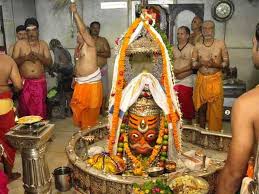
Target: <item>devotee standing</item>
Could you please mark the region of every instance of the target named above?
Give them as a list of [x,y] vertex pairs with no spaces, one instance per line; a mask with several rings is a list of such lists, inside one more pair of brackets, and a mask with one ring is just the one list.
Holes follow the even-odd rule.
[[[20,25],[16,27],[16,36],[17,40],[26,40],[27,38],[27,33],[24,25]],[[8,52],[7,52],[9,56],[12,56],[15,42],[14,44],[11,44],[8,49]]]
[[258,69],[259,67],[259,49],[258,51],[259,45],[259,22],[256,26],[256,30],[255,35],[253,38],[253,45],[252,54],[253,56],[252,55],[253,62],[256,68]]
[[198,42],[201,42],[202,40],[202,24],[203,20],[198,16],[195,16],[192,21],[191,26],[191,28],[192,32],[190,36],[190,40],[189,42],[193,45],[194,45]]
[[198,69],[197,77],[194,90],[193,97],[194,106],[199,115],[199,123],[200,127],[205,128],[206,122],[206,117],[208,122],[208,129],[214,131],[218,131],[222,130],[222,123],[223,101],[222,69],[229,66],[229,58],[227,49],[223,40],[215,40],[214,35],[215,29],[215,25],[213,21],[208,20],[203,23],[202,28],[203,41],[201,43],[197,43],[193,52],[193,67]]
[[25,26],[28,37],[28,40],[19,40],[15,45],[13,53],[13,57],[17,64],[18,64],[21,75],[24,80],[24,84],[23,89],[19,97],[19,116],[36,115],[46,118],[46,105],[47,87],[45,75],[44,71],[44,67],[52,64],[52,60],[48,45],[45,41],[39,39],[39,28],[38,21],[34,18],[28,18],[25,22]]
[[73,71],[73,67],[71,55],[67,49],[63,47],[60,41],[56,39],[52,39],[49,44],[51,50],[53,51],[54,55],[54,62],[53,66],[50,70],[57,73],[58,87],[58,91],[60,98],[59,104],[60,106],[60,113],[59,118],[65,118],[65,116],[70,116],[70,108],[66,106],[70,103],[71,95],[72,91],[71,86]]
[[96,21],[95,21],[90,24],[90,32],[96,44],[97,56],[97,62],[98,66],[101,70],[102,77],[103,91],[103,95],[102,110],[101,108],[102,114],[104,114],[106,109],[109,93],[108,71],[108,67],[107,60],[111,56],[110,47],[108,42],[106,39],[106,38],[99,36],[100,30],[100,23]]
[[75,66],[74,71],[75,77],[72,85],[74,85],[74,91],[70,105],[73,112],[73,116],[74,124],[84,129],[90,126],[94,126],[97,122],[102,102],[102,91],[101,72],[98,66],[97,61],[97,51],[95,41],[90,34],[80,16],[77,11],[76,4],[72,3],[69,10],[73,13],[77,27],[78,31],[77,38],[77,45],[75,49]]
[[183,114],[183,118],[187,120],[190,124],[191,123],[193,118],[194,118],[194,110],[192,98],[193,92],[193,85],[194,79],[193,81],[192,62],[192,54],[194,46],[189,43],[190,33],[190,31],[188,27],[184,26],[180,26],[177,31],[177,35],[178,45],[174,47],[173,52],[174,60],[175,58],[174,65],[174,72],[176,79],[176,83],[174,87],[178,94],[178,97],[181,108],[181,110]]
[[16,150],[11,146],[5,137],[5,135],[15,124],[15,114],[13,108],[12,94],[11,89],[8,84],[8,80],[11,80],[15,89],[20,90],[22,89],[22,82],[17,65],[12,58],[2,53],[0,56],[0,143],[4,148],[5,153],[3,157],[2,157],[4,165],[4,170],[8,177],[9,177],[9,181],[15,180],[21,176],[20,173],[12,173],[12,169],[14,164]]

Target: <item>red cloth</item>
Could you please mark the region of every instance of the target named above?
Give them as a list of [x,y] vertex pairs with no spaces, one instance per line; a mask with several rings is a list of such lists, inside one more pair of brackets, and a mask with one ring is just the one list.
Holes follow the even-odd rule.
[[0,99],[7,99],[5,98],[11,99],[12,97],[12,93],[9,91],[1,93],[0,94]]
[[8,179],[6,175],[5,175],[3,171],[0,171],[0,194],[8,194],[8,189],[7,185],[8,183]]
[[47,78],[43,77],[39,79],[25,79],[24,86],[23,84],[23,89],[19,97],[19,109],[18,107],[19,115],[20,117],[24,116],[35,115],[40,116],[45,119],[46,119],[47,115],[47,107],[46,103],[47,91],[47,86],[46,79]]
[[190,120],[193,119],[195,114],[193,102],[192,98],[193,94],[193,89],[192,87],[188,87],[183,85],[177,85],[175,86],[174,87],[175,91],[179,92],[178,93],[178,99],[180,104],[181,110],[183,114],[183,118],[186,119]]
[[[10,166],[13,167],[14,162],[15,158],[15,154],[16,150],[11,146],[5,137],[5,134],[10,131],[10,127],[11,129],[14,125],[15,127],[15,114],[13,110],[12,110],[7,113],[3,115],[0,115],[0,144],[2,144],[4,148],[4,151],[6,155],[6,158],[5,158]],[[0,93],[0,99],[12,98],[12,93],[10,92]]]

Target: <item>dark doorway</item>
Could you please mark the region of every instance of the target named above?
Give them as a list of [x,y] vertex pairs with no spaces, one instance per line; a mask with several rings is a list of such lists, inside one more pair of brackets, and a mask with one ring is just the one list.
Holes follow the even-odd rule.
[[[169,6],[169,39],[171,44],[173,44],[174,30],[174,28],[176,23],[176,19],[178,15],[182,12],[187,10],[188,11],[192,12],[194,15],[198,16],[203,19],[204,17],[204,4],[173,4]],[[190,18],[190,22],[192,19],[194,18]]]
[[1,27],[0,36],[0,53],[5,53],[7,52],[6,48],[6,44],[5,33],[4,26],[3,17],[2,6],[0,6],[0,27],[1,25],[0,29]]

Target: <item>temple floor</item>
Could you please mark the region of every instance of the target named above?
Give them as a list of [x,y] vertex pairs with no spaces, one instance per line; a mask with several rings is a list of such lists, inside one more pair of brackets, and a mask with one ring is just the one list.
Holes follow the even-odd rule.
[[[68,162],[65,152],[65,147],[69,141],[69,140],[74,132],[78,131],[78,128],[74,127],[71,118],[67,118],[62,120],[55,120],[50,122],[55,124],[55,128],[54,132],[53,141],[49,143],[46,155],[46,160],[51,174],[56,168],[62,166],[67,166]],[[22,178],[14,181],[8,185],[9,190],[9,194],[23,194],[24,192]],[[210,150],[206,150],[207,157],[210,157],[224,160],[226,157],[226,153],[220,153],[216,151]],[[17,152],[15,161],[14,172],[18,171],[22,173],[22,164],[21,157],[19,152]],[[230,133],[230,122],[223,122],[223,126],[225,132]],[[183,147],[184,150],[194,149],[197,147],[187,143]],[[62,193],[55,190],[54,179],[52,179],[52,193],[55,194]],[[64,194],[72,194],[79,193],[73,190],[66,192],[61,192]],[[106,141],[98,142],[99,145],[105,145]]]

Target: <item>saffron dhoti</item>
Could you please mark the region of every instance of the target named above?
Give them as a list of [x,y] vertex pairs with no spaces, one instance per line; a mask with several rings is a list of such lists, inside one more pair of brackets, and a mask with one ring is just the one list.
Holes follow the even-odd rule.
[[192,120],[194,117],[194,109],[192,97],[193,95],[193,75],[191,75],[181,80],[176,80],[176,83],[174,87],[174,90],[177,92],[178,98],[183,116],[184,119]]
[[209,130],[218,131],[222,129],[222,124],[223,102],[223,94],[222,77],[222,73],[220,72],[210,75],[203,75],[199,72],[198,72],[195,86],[193,95],[193,99],[195,110],[198,111],[201,106],[205,104],[207,104],[207,111],[206,115],[207,115],[208,126]]
[[11,92],[7,91],[9,92],[0,93],[0,107],[1,111],[0,116],[0,145],[1,143],[4,149],[4,157],[10,167],[13,167],[15,158],[15,154],[16,150],[11,146],[5,137],[5,134],[10,131],[10,127],[11,129],[14,125],[15,127],[15,115],[13,109],[12,99],[12,95]]
[[45,77],[43,77],[39,79],[25,79],[22,92],[21,93],[19,97],[19,115],[20,117],[24,116],[35,115],[40,116],[45,119],[46,119],[47,115],[46,96],[47,98],[47,85]]
[[103,95],[102,90],[101,74],[99,68],[96,72],[86,77],[83,77],[75,78],[76,83],[74,87],[73,97],[72,97],[71,101],[70,106],[73,112],[73,118],[74,124],[78,126],[83,129],[89,127],[96,125],[100,111],[102,100]]

